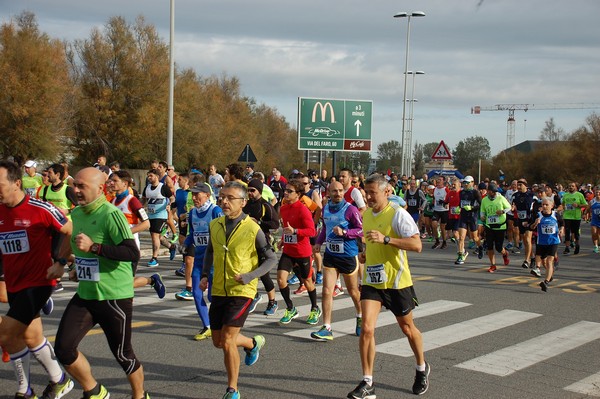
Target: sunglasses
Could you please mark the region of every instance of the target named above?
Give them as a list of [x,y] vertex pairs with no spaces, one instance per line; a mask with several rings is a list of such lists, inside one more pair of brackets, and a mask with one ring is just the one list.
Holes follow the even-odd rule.
[[309,185],[312,183],[308,182],[303,182],[304,185]]
[[284,192],[289,194],[290,193],[294,193],[297,191],[289,189],[285,189]]

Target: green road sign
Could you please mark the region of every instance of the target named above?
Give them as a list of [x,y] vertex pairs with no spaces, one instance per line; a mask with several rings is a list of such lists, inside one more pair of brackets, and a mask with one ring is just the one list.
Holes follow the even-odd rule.
[[350,151],[371,151],[372,101],[364,100],[342,100],[306,98],[298,97],[298,149],[305,150]]

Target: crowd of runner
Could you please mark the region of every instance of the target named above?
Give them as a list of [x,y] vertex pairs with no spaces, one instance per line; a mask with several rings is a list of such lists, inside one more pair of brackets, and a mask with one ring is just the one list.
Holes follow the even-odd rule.
[[[354,302],[363,378],[348,398],[374,398],[375,324],[382,305],[393,312],[415,355],[416,371],[413,392],[420,395],[428,390],[430,365],[425,361],[421,334],[412,320],[412,309],[418,304],[408,265],[407,251],[420,252],[423,245],[456,253],[454,265],[465,265],[470,252],[480,260],[487,254],[490,274],[497,271],[497,255],[505,266],[518,258],[522,268],[540,279],[539,287],[547,293],[558,265],[561,244],[564,257],[587,250],[599,253],[600,215],[600,188],[587,184],[530,184],[523,178],[509,182],[425,175],[420,178],[376,173],[368,177],[343,168],[333,177],[324,170],[292,171],[284,176],[276,167],[266,174],[255,170],[253,163],[227,165],[221,174],[216,164],[179,173],[164,161],[152,162],[138,192],[132,175],[101,155],[94,167],[84,168],[72,178],[66,164],[54,164],[41,168],[31,159],[21,169],[10,161],[0,162],[0,247],[3,270],[0,282],[0,301],[9,303],[9,310],[0,323],[0,339],[4,360],[13,363],[17,377],[17,398],[37,398],[29,382],[29,360],[32,355],[45,367],[50,381],[41,398],[62,398],[79,382],[85,399],[109,398],[108,389],[94,379],[85,356],[76,347],[96,322],[105,330],[112,351],[130,381],[133,399],[151,397],[144,389],[143,367],[131,348],[131,303],[134,288],[152,286],[160,299],[166,295],[166,288],[159,272],[145,277],[135,276],[140,259],[139,233],[148,230],[151,237],[151,257],[141,265],[149,269],[158,267],[161,247],[167,248],[171,261],[181,256],[181,265],[173,272],[185,280],[175,294],[176,299],[194,301],[200,321],[194,340],[212,339],[214,346],[223,350],[229,383],[224,398],[241,398],[237,387],[240,361],[238,347],[244,348],[246,366],[255,364],[266,339],[262,336],[245,337],[241,332],[245,319],[264,300],[257,287],[259,278],[268,299],[263,315],[275,316],[279,308],[284,311],[278,322],[284,326],[300,316],[291,294],[309,296],[311,306],[305,321],[310,325],[323,324],[309,335],[316,341],[333,341],[332,318],[333,298],[347,292]],[[79,285],[62,318],[56,340],[56,353],[43,335],[40,313],[48,314],[53,310],[52,292],[63,290],[60,280],[65,272]],[[593,248],[580,247],[580,222],[590,222]],[[269,272],[273,267],[277,269],[276,288]],[[282,295],[284,305],[275,301],[275,289]],[[315,286],[322,285],[321,307]],[[78,325],[80,329],[66,329],[65,325]]]

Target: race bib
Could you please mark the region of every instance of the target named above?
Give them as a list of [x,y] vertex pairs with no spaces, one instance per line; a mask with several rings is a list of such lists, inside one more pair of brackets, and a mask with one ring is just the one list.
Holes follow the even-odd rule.
[[327,241],[327,248],[329,252],[337,254],[343,254],[344,252],[344,241],[342,240],[335,240],[331,241]]
[[148,202],[148,212],[149,214],[153,214],[163,209],[164,198],[159,198],[157,199],[150,199]]
[[75,261],[77,272],[77,276],[78,280],[82,281],[86,281],[99,282],[100,278],[99,263],[99,259],[93,258],[82,258],[76,257]]
[[409,199],[408,202],[408,206],[413,207],[417,206],[417,200],[415,199]]
[[463,208],[467,206],[470,206],[471,204],[471,202],[467,200],[461,200],[460,206]]
[[26,194],[33,198],[34,198],[37,190],[37,188],[25,188],[24,190]]
[[566,206],[566,210],[571,210],[576,209],[574,205],[575,204],[567,203]]
[[194,242],[195,246],[206,246],[208,245],[209,235],[208,233],[196,232],[194,232]]
[[287,234],[283,234],[284,244],[294,244],[298,243],[298,238],[297,234],[293,234],[289,235]]
[[542,225],[541,228],[542,233],[545,234],[552,235],[556,234],[556,226],[554,225]]
[[383,264],[377,264],[379,265],[366,266],[366,275],[367,283],[372,284],[382,284],[386,282],[387,278]]
[[499,216],[497,215],[489,215],[491,216],[487,216],[487,223],[490,224],[498,224],[499,222]]
[[30,248],[27,233],[24,229],[20,231],[10,232],[0,234],[0,246],[2,250],[2,253],[6,255],[24,253],[28,252]]
[[527,211],[517,211],[518,220],[519,219],[526,219],[527,217]]
[[593,214],[596,215],[600,215],[600,208],[597,208],[593,210]]
[[451,210],[451,214],[456,215],[460,214],[461,210],[461,208],[459,207],[452,207]]

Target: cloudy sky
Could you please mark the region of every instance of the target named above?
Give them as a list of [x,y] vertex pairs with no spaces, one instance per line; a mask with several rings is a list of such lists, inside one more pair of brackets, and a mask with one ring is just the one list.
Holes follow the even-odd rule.
[[[494,155],[505,148],[508,111],[496,111],[470,115],[471,106],[485,107],[500,104],[571,105],[575,103],[600,106],[600,0],[425,0],[419,1],[365,0],[175,0],[175,56],[178,67],[192,68],[203,76],[228,74],[240,78],[243,94],[277,109],[292,125],[296,127],[298,97],[373,100],[372,145],[401,138],[407,18],[392,18],[399,11],[423,11],[427,16],[411,19],[409,70],[425,71],[415,79],[413,144],[444,141],[451,148],[464,139],[476,135],[488,138]],[[100,1],[70,0],[0,0],[0,21],[5,22],[25,9],[35,13],[41,30],[54,37],[71,40],[88,38],[93,27],[102,27],[111,16],[122,15],[132,22],[140,14],[157,27],[166,43],[169,39],[169,0],[104,0]],[[544,110],[532,106],[528,112],[515,111],[515,143],[538,138],[546,120],[553,117],[557,126],[569,133],[585,123],[585,117],[600,109]],[[407,98],[411,97],[412,77],[408,78]]]

